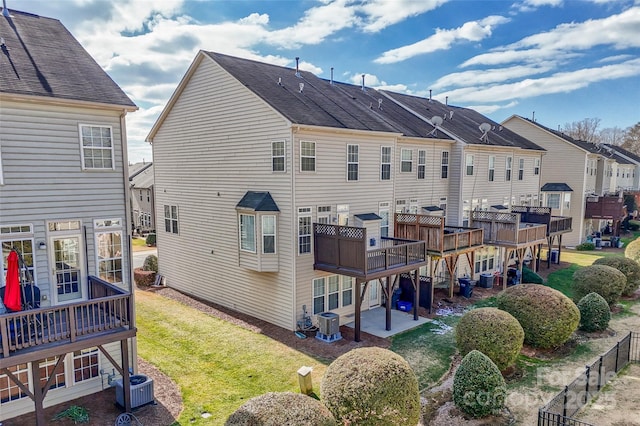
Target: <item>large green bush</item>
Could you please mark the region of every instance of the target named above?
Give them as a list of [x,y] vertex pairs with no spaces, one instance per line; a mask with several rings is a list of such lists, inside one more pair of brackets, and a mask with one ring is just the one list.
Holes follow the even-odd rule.
[[640,263],[640,238],[634,240],[629,243],[625,249],[625,257]]
[[154,233],[149,233],[146,238],[145,243],[148,246],[156,246],[156,234]]
[[604,265],[592,265],[578,269],[573,275],[572,287],[574,294],[574,300],[578,301],[591,292],[596,292],[606,300],[609,305],[613,305],[619,300],[626,285],[626,276],[618,270],[610,266]]
[[358,348],[340,356],[327,367],[321,386],[321,400],[341,424],[362,425],[417,425],[420,415],[420,398],[417,379],[415,374],[407,362],[400,356],[386,349],[372,347],[368,348]]
[[[522,276],[522,282],[525,283],[539,284],[543,284],[544,282],[543,278],[535,272],[530,269],[526,267],[523,267]],[[531,261],[535,263],[535,259]]]
[[579,310],[571,300],[559,291],[543,285],[533,284],[521,284],[509,288],[499,293],[496,298],[498,308],[508,312],[518,320],[525,333],[525,343],[535,347],[548,348],[559,346],[566,342],[578,326],[580,318]]
[[635,260],[620,256],[614,256],[610,257],[602,257],[593,262],[593,265],[605,265],[613,267],[623,273],[626,277],[626,284],[622,294],[624,296],[631,296],[640,286],[640,266]]
[[580,329],[587,332],[602,331],[607,328],[611,317],[611,312],[608,304],[604,298],[595,292],[592,292],[583,297],[577,304],[581,316],[580,321]]
[[456,327],[456,342],[459,352],[464,356],[473,350],[478,350],[490,358],[500,370],[504,370],[515,362],[522,348],[524,339],[524,331],[517,319],[507,312],[494,308],[489,307],[471,310],[462,316]]
[[329,410],[317,400],[306,395],[289,392],[272,392],[252,398],[235,411],[225,422],[225,426],[282,426],[286,425],[293,426],[301,425],[320,426],[337,426],[338,424]]
[[473,417],[485,417],[503,408],[506,395],[506,384],[497,366],[485,355],[479,351],[473,350],[464,357],[454,376],[453,389],[453,401],[464,412]]

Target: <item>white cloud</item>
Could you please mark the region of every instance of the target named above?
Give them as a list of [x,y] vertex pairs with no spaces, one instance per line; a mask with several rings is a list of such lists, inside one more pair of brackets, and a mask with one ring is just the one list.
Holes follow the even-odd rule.
[[511,103],[500,105],[502,104],[479,105],[467,105],[466,107],[474,110],[483,114],[491,114],[502,109],[512,108],[520,104],[516,101],[509,102]]
[[437,8],[450,0],[423,0],[419,1],[411,0],[375,0],[364,3],[359,10],[366,16],[363,20],[362,27],[365,32],[376,32],[411,17],[419,15]]
[[508,22],[510,19],[500,16],[490,16],[479,21],[470,21],[457,28],[447,30],[437,29],[435,34],[418,42],[384,52],[381,57],[376,58],[374,62],[384,64],[400,62],[421,54],[429,53],[450,48],[454,43],[462,41],[472,41],[476,42],[488,37],[492,34],[492,30],[498,25]]
[[508,81],[534,75],[546,73],[554,69],[557,64],[553,62],[549,61],[530,65],[520,65],[504,68],[473,70],[449,74],[437,80],[430,88],[437,90],[449,87],[456,87],[471,85],[483,85]]
[[477,102],[486,103],[529,98],[548,94],[565,93],[577,90],[598,82],[633,77],[640,77],[640,59],[635,59],[623,63],[593,68],[582,69],[566,72],[560,72],[547,77],[536,79],[527,79],[512,83],[483,86],[469,86],[440,94],[440,97],[449,96],[449,100],[454,98],[456,103],[472,103]]

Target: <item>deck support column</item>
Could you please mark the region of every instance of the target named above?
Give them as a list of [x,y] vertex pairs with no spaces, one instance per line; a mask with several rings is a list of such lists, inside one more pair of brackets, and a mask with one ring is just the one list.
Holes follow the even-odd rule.
[[356,291],[355,310],[355,314],[354,341],[359,342],[361,341],[361,306],[363,298],[367,288],[368,281],[364,282],[361,280],[356,278]]
[[391,329],[391,320],[392,298],[392,290],[393,286],[389,275],[387,277],[379,279],[380,284],[383,290],[386,297],[385,310],[386,317],[385,318],[385,330],[390,331]]
[[36,426],[44,426],[47,424],[44,413],[44,408],[43,403],[44,395],[41,384],[40,367],[39,369],[40,361],[41,360],[33,361],[31,363],[33,390],[33,397],[35,408]]
[[125,412],[131,412],[131,402],[130,381],[129,364],[128,341],[127,339],[121,339],[121,361],[123,371],[122,375],[123,379],[123,388],[124,398]]

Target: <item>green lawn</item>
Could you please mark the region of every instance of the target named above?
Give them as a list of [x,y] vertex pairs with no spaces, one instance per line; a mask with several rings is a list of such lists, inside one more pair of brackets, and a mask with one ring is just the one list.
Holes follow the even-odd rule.
[[146,247],[146,238],[140,237],[134,237],[130,240],[132,240],[132,244],[133,246],[142,247]]
[[[313,367],[312,378],[315,392],[319,393],[320,380],[326,368],[322,362],[301,353],[263,335],[249,331],[153,293],[137,291],[136,296],[138,354],[174,380],[179,386],[182,394],[184,410],[177,422],[182,425],[193,424],[210,424],[223,425],[227,417],[248,399],[270,391],[299,391],[297,371],[302,365]],[[211,418],[202,418],[202,413],[211,413]]]

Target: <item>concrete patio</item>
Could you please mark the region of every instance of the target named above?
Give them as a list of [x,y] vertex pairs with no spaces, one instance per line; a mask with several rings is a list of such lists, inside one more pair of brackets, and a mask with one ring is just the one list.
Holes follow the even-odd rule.
[[[385,338],[414,328],[431,321],[427,318],[419,317],[417,321],[413,319],[413,312],[405,312],[393,309],[391,311],[391,330],[385,330],[386,322],[386,311],[384,307],[380,307],[361,312],[361,331],[380,337]],[[354,328],[355,323],[351,317],[351,322],[345,324],[347,327]]]

